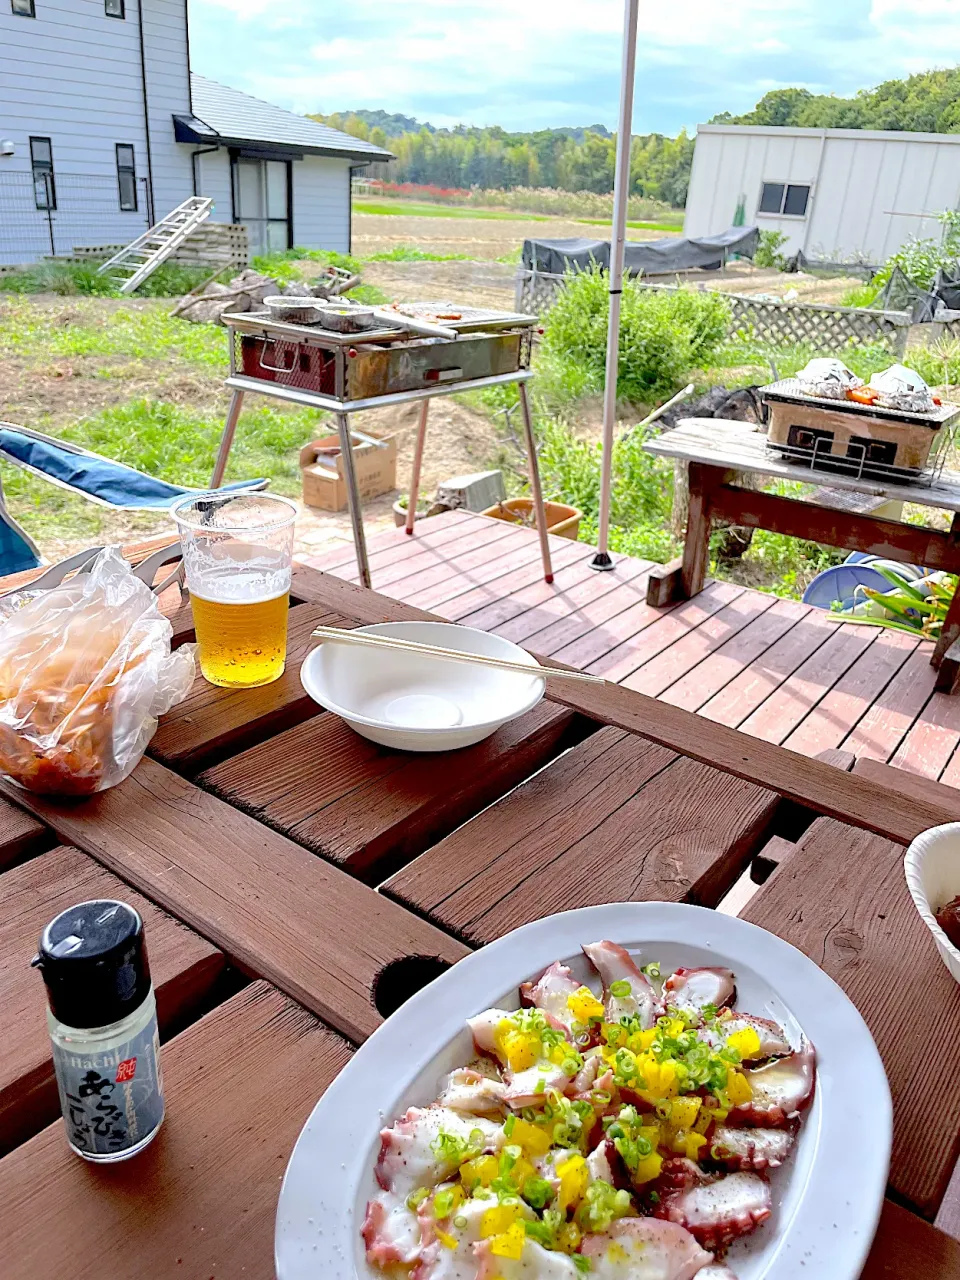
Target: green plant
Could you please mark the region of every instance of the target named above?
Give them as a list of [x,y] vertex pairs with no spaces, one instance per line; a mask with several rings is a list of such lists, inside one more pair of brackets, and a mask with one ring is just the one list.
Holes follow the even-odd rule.
[[780,251],[789,239],[785,234],[779,231],[764,230],[759,233],[759,240],[753,261],[756,266],[784,271],[787,266],[786,258]]
[[450,254],[439,254],[422,250],[417,247],[408,245],[399,245],[389,250],[374,254],[365,260],[372,262],[439,262],[459,260],[469,260],[468,255],[456,253]]
[[865,308],[869,307],[876,301],[879,290],[878,286],[872,281],[851,288],[841,298],[840,305],[850,307]]
[[[649,290],[633,281],[625,281],[622,299],[618,396],[637,404],[671,393],[681,385],[689,369],[702,363],[719,345],[727,331],[731,314],[726,301],[717,294],[683,289],[667,292]],[[603,390],[609,303],[607,274],[595,267],[571,275],[546,319],[541,354],[552,384],[573,398]]]
[[[98,296],[121,297],[119,290],[107,274],[98,274],[99,262],[69,262],[51,261],[36,264],[15,272],[0,274],[0,292],[30,294],[49,292],[62,296]],[[207,267],[189,267],[170,262],[162,263],[134,293],[133,297],[164,296],[179,296],[188,292],[209,277],[211,273]]]
[[846,622],[850,621],[902,631],[931,640],[939,640],[950,604],[957,589],[958,579],[956,575],[940,572],[931,575],[925,580],[929,593],[889,568],[876,564],[875,569],[891,584],[891,590],[884,592],[864,586],[857,588],[866,599],[854,605],[852,611],[837,607],[833,610]]
[[914,285],[922,289],[929,289],[933,284],[937,272],[941,267],[954,266],[960,254],[960,210],[945,210],[937,216],[942,228],[941,239],[913,237],[896,253],[891,256],[874,278],[878,292],[888,283],[895,267],[899,268]]
[[296,246],[289,249],[256,256],[251,259],[250,266],[255,270],[276,279],[281,285],[305,278],[297,263],[308,261],[341,268],[353,274],[360,274],[363,264],[355,257],[335,251],[317,250]]

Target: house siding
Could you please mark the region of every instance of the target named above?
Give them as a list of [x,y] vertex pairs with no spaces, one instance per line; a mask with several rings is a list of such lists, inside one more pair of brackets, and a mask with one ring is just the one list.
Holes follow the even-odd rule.
[[[881,264],[911,237],[938,236],[937,211],[960,208],[960,138],[944,135],[838,130],[775,129],[716,125],[699,129],[684,224],[685,234],[695,236],[717,233],[729,227],[741,195],[746,197],[746,218],[764,230],[780,231],[787,236],[787,252],[802,250],[809,256]],[[811,190],[806,218],[778,217],[757,213],[761,187],[764,181],[807,184]]]
[[229,152],[225,149],[197,156],[198,182],[197,194],[214,199],[214,209],[211,215],[212,220],[228,223],[233,221],[232,183]]
[[347,252],[350,244],[350,161],[327,157],[308,156],[293,164],[293,195],[294,199],[293,236],[295,244],[310,248],[317,248]]
[[[14,155],[0,158],[0,264],[27,262],[51,251],[49,221],[35,206],[31,179],[30,136],[51,138],[58,207],[51,217],[56,253],[68,254],[74,246],[128,242],[146,229],[149,210],[145,183],[148,167],[139,38],[140,0],[127,0],[125,20],[107,17],[102,0],[38,0],[35,19],[18,17],[0,0],[0,139],[13,141]],[[161,216],[193,193],[190,152],[173,141],[172,112],[190,110],[185,0],[144,0],[144,27],[156,213]],[[120,211],[115,147],[118,142],[134,146],[138,181],[138,211]]]

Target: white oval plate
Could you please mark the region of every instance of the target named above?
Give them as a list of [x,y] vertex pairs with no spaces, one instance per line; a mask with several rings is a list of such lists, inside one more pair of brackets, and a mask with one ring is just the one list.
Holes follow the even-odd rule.
[[580,951],[581,944],[605,938],[621,943],[644,963],[660,960],[665,974],[682,965],[723,964],[736,973],[738,1009],[777,1020],[796,1048],[802,1031],[817,1047],[817,1089],[790,1162],[771,1177],[775,1214],[755,1235],[732,1248],[729,1262],[740,1280],[857,1280],[874,1235],[886,1185],[892,1138],[892,1102],[882,1063],[866,1024],[842,990],[806,956],[774,935],[741,920],[700,907],[654,903],[622,903],[580,909],[548,917],[518,929],[464,959],[411,998],[368,1039],[316,1105],[297,1142],[283,1182],[277,1216],[275,1251],[278,1280],[383,1280],[383,1272],[366,1264],[360,1233],[366,1202],[376,1191],[373,1170],[379,1148],[379,1130],[410,1107],[434,1100],[441,1075],[474,1056],[465,1019],[490,1006],[518,1006],[517,986],[560,958],[597,990],[596,978]]

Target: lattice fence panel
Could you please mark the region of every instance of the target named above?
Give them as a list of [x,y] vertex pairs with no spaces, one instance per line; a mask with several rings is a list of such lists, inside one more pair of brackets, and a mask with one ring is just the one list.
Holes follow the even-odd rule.
[[[840,348],[850,343],[878,342],[901,358],[905,349],[910,319],[908,313],[873,311],[819,304],[785,303],[749,298],[727,293],[719,293],[731,306],[733,333],[778,345],[807,343],[823,348]],[[541,315],[552,306],[567,276],[529,271],[521,268],[516,277],[516,307],[518,311]],[[642,284],[641,288],[674,292],[677,286]]]

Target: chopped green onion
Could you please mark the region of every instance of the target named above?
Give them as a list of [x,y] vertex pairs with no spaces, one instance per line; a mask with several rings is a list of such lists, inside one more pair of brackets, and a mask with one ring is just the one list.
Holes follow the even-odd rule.
[[581,1254],[573,1254],[571,1259],[577,1271],[584,1275],[589,1274],[592,1270],[592,1264],[589,1258]]
[[542,1078],[537,1081],[533,1091],[536,1094],[543,1094],[545,1091],[545,1080]]
[[468,1219],[463,1215],[457,1215],[453,1221],[455,1226],[460,1229],[466,1228],[468,1224]]
[[631,996],[632,990],[630,982],[625,980],[619,980],[612,983],[609,989],[612,996],[619,998],[624,998]]
[[661,974],[660,966],[658,962],[652,962],[642,967],[641,971],[649,978],[659,978]]
[[564,1074],[572,1076],[578,1072],[579,1066],[575,1058],[566,1058],[560,1067]]
[[503,1126],[503,1134],[509,1139],[513,1132],[516,1122],[516,1118],[513,1114],[507,1117],[507,1118]]
[[430,1193],[429,1188],[421,1187],[410,1193],[407,1198],[406,1203],[407,1207],[412,1211],[416,1211],[423,1202],[429,1197]]
[[446,1218],[452,1211],[454,1207],[454,1196],[452,1190],[437,1191],[434,1199],[433,1208],[434,1217],[438,1220]]
[[553,1187],[547,1180],[532,1175],[523,1184],[522,1193],[523,1197],[531,1207],[537,1210],[543,1210],[554,1197]]

